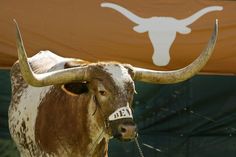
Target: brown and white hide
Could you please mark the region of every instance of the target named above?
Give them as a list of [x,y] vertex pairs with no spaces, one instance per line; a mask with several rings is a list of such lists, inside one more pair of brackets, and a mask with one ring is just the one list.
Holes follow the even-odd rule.
[[[128,73],[127,69],[117,63],[111,64],[99,64],[94,76],[94,77],[90,83],[91,90],[81,92],[80,94],[74,95],[62,89],[62,85],[54,85],[43,87],[34,87],[27,84],[22,77],[18,62],[12,68],[11,72],[12,90],[12,101],[9,110],[9,125],[11,134],[20,152],[22,157],[103,157],[107,156],[108,146],[108,141],[111,136],[111,130],[106,129],[105,123],[106,117],[107,117],[118,108],[124,105],[121,98],[129,104],[132,100],[134,89],[133,81]],[[28,60],[34,72],[38,74],[56,70],[63,69],[67,66],[70,61],[70,59],[60,57],[48,51],[42,51]],[[101,87],[113,91],[114,96],[110,97],[110,104],[99,104],[103,107],[99,109],[94,99],[94,91]],[[79,86],[84,83],[74,83]],[[113,104],[117,102],[117,107]],[[110,105],[111,107],[105,106],[101,105]],[[104,68],[107,73],[104,73]],[[99,67],[101,72],[99,74]],[[102,83],[95,83],[102,81]]]

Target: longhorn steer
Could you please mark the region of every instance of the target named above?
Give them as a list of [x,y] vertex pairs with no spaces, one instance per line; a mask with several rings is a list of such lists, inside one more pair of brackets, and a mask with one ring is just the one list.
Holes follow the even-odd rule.
[[14,64],[11,71],[12,91],[12,99],[9,111],[9,122],[10,132],[22,157],[102,157],[107,156],[108,144],[109,139],[113,137],[126,141],[131,140],[137,136],[136,127],[132,116],[131,107],[134,91],[135,91],[134,80],[155,83],[175,83],[186,80],[194,75],[204,66],[211,55],[216,41],[218,28],[216,23],[214,31],[206,49],[202,53],[195,61],[186,67],[176,70],[163,72],[139,68],[119,63],[111,62],[105,62],[91,63],[77,59],[64,58],[56,55],[48,51],[41,52],[31,58],[27,58],[18,26],[17,27],[17,46],[19,61]]
[[187,34],[191,32],[191,29],[187,27],[197,20],[199,18],[205,14],[209,12],[215,11],[219,11],[223,9],[223,7],[219,6],[213,6],[202,9],[188,18],[182,19],[179,20],[172,17],[157,17],[143,18],[138,16],[126,9],[118,5],[111,3],[102,3],[101,6],[104,7],[111,8],[117,11],[126,17],[137,25],[133,28],[135,32],[141,33],[148,32],[149,37],[153,46],[154,52],[152,58],[154,64],[160,66],[164,66],[168,64],[170,60],[170,56],[169,51],[171,46],[175,39],[176,35],[177,32],[183,34]]

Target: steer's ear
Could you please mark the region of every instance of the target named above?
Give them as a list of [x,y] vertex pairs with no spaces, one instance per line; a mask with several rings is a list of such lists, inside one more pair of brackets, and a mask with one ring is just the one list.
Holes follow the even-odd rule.
[[61,86],[62,90],[66,92],[68,94],[72,96],[77,96],[81,94],[89,92],[88,91],[88,89],[87,82],[75,82],[73,83],[68,83]]

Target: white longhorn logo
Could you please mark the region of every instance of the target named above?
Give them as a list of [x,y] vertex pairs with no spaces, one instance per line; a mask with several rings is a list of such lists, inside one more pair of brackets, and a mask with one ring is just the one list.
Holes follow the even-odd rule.
[[153,61],[154,64],[160,66],[164,66],[168,64],[170,60],[170,56],[169,51],[172,44],[175,39],[176,35],[176,32],[183,34],[188,34],[191,32],[191,28],[187,27],[197,20],[199,18],[205,14],[209,12],[215,11],[219,11],[223,10],[223,6],[212,6],[204,8],[187,18],[178,20],[178,19],[171,17],[157,17],[143,18],[138,16],[126,9],[116,4],[110,3],[102,3],[100,7],[104,7],[111,8],[119,12],[133,22],[137,24],[137,26],[133,27],[134,31],[141,33],[148,32],[149,37],[153,46],[154,52],[152,57]]

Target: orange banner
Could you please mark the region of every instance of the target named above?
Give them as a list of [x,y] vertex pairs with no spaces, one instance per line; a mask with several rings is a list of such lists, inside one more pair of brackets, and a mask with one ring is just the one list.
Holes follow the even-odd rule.
[[37,53],[41,50],[49,50],[59,55],[67,57],[74,57],[90,61],[105,61],[109,60],[132,64],[132,65],[147,68],[158,70],[169,70],[181,68],[187,65],[197,58],[206,45],[209,39],[213,29],[215,19],[219,19],[219,34],[217,43],[212,57],[202,71],[207,73],[228,74],[236,74],[236,2],[232,1],[219,1],[209,0],[205,1],[189,0],[163,0],[125,1],[119,0],[105,1],[101,0],[85,1],[80,0],[74,1],[68,1],[64,0],[56,1],[37,1],[23,0],[19,1],[15,0],[9,1],[5,0],[0,3],[0,67],[5,68],[10,68],[17,58],[15,39],[15,28],[13,20],[16,19],[20,27],[27,53],[31,56]]

